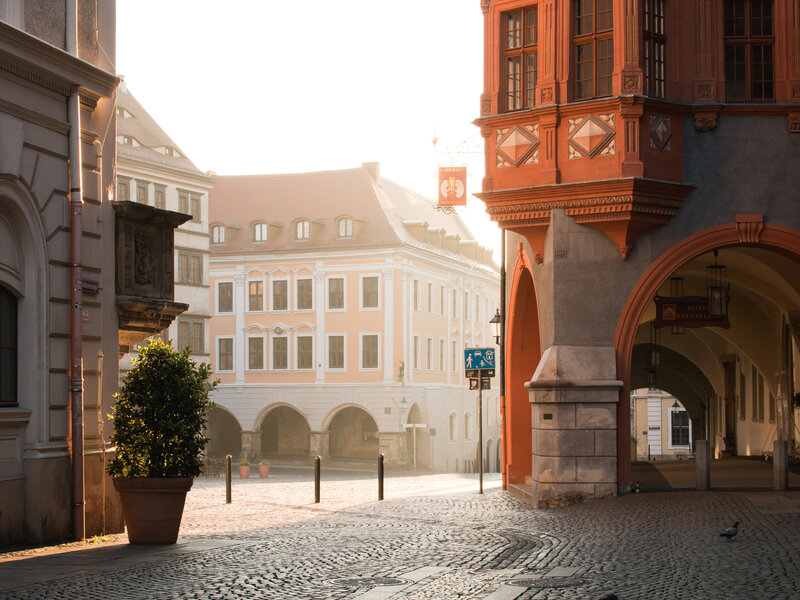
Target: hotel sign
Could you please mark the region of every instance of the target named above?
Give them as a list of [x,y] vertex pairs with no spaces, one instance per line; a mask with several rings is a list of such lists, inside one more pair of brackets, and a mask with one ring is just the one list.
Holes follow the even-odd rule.
[[466,206],[467,202],[466,186],[467,182],[467,167],[439,167],[439,183],[438,206],[442,207],[447,206]]
[[708,298],[703,296],[662,297],[657,296],[655,300],[656,308],[656,316],[654,324],[655,328],[672,327],[697,328],[702,327],[716,327],[729,328],[730,324],[727,314],[723,316],[710,315]]

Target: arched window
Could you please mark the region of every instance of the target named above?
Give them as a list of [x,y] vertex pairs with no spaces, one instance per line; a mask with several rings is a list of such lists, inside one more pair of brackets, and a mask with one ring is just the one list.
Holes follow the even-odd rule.
[[17,402],[17,363],[18,341],[18,309],[16,296],[4,287],[0,285],[0,406],[15,406]]
[[456,413],[451,413],[449,420],[449,441],[456,441]]
[[464,417],[464,439],[467,440],[471,439],[472,417],[471,413],[466,413]]

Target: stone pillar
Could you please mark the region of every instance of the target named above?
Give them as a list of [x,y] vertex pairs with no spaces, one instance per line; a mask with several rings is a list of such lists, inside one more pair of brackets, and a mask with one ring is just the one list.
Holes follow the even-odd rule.
[[311,456],[319,456],[322,458],[327,458],[330,454],[330,434],[328,431],[316,432],[309,432],[310,440],[309,446],[310,448]]
[[379,445],[378,452],[384,454],[386,466],[408,466],[410,463],[410,458],[405,450],[406,437],[404,432],[379,432]]
[[773,486],[775,491],[784,491],[788,489],[788,442],[784,440],[775,440],[773,446]]
[[710,490],[710,445],[708,440],[695,440],[696,472],[696,486],[697,490]]
[[542,508],[562,505],[579,499],[615,496],[617,492],[616,450],[617,408],[622,381],[616,380],[616,361],[614,347],[551,346],[544,353],[531,382],[525,385],[529,388],[532,407],[533,473],[533,505]]
[[[247,291],[246,278],[242,267],[237,267],[237,272],[234,276],[234,291],[233,295],[235,318],[234,357],[235,381],[238,384],[244,383],[245,379],[246,342],[244,333],[245,321],[245,312]],[[270,298],[267,294],[265,298]]]
[[242,454],[248,461],[252,462],[261,458],[261,431],[241,431],[242,445]]

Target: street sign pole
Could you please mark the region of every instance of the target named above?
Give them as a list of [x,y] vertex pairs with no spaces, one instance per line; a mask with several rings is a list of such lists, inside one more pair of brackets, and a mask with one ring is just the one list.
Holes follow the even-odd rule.
[[479,385],[478,405],[477,409],[479,442],[479,485],[479,494],[483,494],[483,454],[482,431],[482,389],[483,385]]

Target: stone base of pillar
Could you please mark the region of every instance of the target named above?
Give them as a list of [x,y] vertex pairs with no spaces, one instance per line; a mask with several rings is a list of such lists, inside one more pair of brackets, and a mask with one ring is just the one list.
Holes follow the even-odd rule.
[[695,447],[696,469],[696,486],[697,490],[706,490],[710,489],[710,458],[711,456],[709,440],[695,440]]
[[411,459],[406,450],[406,437],[404,432],[399,433],[395,432],[379,432],[379,452],[384,454],[384,463],[386,466],[401,467],[409,467]]
[[617,408],[622,381],[616,380],[616,361],[614,347],[552,346],[545,351],[531,382],[525,385],[529,388],[532,411],[533,472],[531,478],[533,506],[544,508],[561,506],[592,498],[617,496]]
[[330,433],[326,431],[322,432],[310,432],[309,437],[310,435],[309,445],[311,456],[319,456],[322,458],[327,458],[330,454]]
[[773,448],[773,486],[775,491],[784,491],[788,489],[788,441],[774,441]]
[[246,458],[249,462],[253,463],[261,458],[261,431],[241,431],[242,447],[242,457]]

